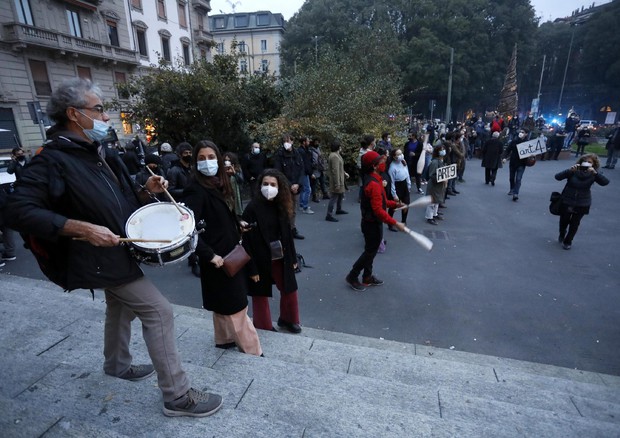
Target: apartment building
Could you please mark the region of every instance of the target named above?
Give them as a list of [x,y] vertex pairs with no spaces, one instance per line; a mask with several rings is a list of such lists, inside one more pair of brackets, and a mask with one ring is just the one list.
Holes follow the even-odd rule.
[[260,11],[245,13],[221,14],[209,16],[210,27],[217,55],[231,53],[232,47],[236,43],[237,51],[240,55],[239,64],[239,72],[246,73],[270,72],[279,77],[280,67],[280,59],[279,50],[281,41],[285,31],[285,24],[283,15],[278,13],[272,13],[268,11]]

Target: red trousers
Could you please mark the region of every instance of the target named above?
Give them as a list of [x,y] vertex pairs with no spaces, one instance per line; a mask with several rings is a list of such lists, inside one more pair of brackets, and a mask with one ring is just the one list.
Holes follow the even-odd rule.
[[[283,288],[283,264],[282,260],[272,261],[272,276],[279,291],[281,296],[280,301],[280,320],[291,323],[299,324],[298,294],[297,291],[286,293],[282,292]],[[269,297],[257,296],[252,296],[253,319],[254,327],[258,329],[269,330],[273,328],[269,303]]]

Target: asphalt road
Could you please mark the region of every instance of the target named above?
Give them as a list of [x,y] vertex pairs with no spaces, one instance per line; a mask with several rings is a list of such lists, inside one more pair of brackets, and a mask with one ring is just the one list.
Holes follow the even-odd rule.
[[[508,195],[508,168],[500,169],[496,187],[484,185],[484,172],[478,159],[466,162],[465,183],[456,185],[461,194],[447,201],[444,219],[437,227],[427,224],[420,209],[410,212],[408,226],[429,236],[434,242],[433,251],[426,252],[405,234],[386,231],[387,252],[376,257],[375,272],[386,284],[359,293],[350,289],[343,279],[364,246],[359,227],[360,217],[355,188],[346,194],[345,207],[351,214],[339,217],[340,223],[329,223],[324,220],[327,201],[312,205],[315,215],[298,214],[298,228],[307,239],[295,243],[311,267],[298,274],[301,322],[304,326],[360,335],[505,357],[620,375],[620,281],[618,277],[620,239],[616,229],[620,212],[619,188],[620,170],[603,170],[612,182],[606,187],[594,186],[591,213],[585,218],[569,252],[557,242],[558,218],[547,213],[550,191],[561,191],[563,184],[554,180],[553,175],[574,163],[572,159],[540,162],[525,171],[519,201],[514,203]],[[160,268],[146,267],[145,271],[172,302],[201,308],[199,283],[184,262]],[[17,261],[7,263],[2,272],[30,277],[41,278],[32,256],[20,248]],[[272,318],[277,319],[278,299],[272,301]]]

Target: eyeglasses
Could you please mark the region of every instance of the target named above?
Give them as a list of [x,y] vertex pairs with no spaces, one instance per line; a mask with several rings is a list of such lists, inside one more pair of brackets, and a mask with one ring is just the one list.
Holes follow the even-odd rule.
[[105,111],[104,107],[101,105],[96,105],[92,107],[86,107],[76,108],[79,109],[83,109],[90,110],[100,113],[98,114],[103,114]]

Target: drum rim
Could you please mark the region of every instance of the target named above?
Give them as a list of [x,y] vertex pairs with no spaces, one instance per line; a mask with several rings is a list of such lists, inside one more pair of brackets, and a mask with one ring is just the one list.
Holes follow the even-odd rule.
[[126,237],[131,238],[129,231],[129,224],[132,219],[142,211],[151,208],[165,205],[166,207],[171,206],[177,206],[186,212],[190,217],[193,224],[192,231],[183,237],[168,244],[162,244],[162,246],[144,246],[137,242],[131,242],[132,246],[139,250],[151,253],[164,252],[168,250],[177,248],[184,245],[191,238],[195,231],[196,224],[193,211],[184,205],[180,204],[175,204],[171,202],[157,202],[142,206],[136,210],[130,215],[125,224],[125,233]]

